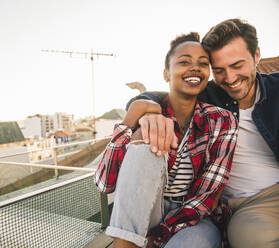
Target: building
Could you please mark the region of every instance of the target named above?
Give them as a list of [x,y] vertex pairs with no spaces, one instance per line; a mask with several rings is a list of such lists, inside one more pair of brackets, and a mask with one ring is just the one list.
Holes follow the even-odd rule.
[[49,133],[53,131],[54,131],[54,117],[51,115],[42,115],[41,118],[41,135],[42,137],[46,137],[48,133]]
[[102,138],[107,136],[112,135],[114,126],[117,123],[121,122],[123,119],[125,115],[125,110],[121,109],[113,109],[110,111],[105,113],[101,116],[96,119],[95,124],[96,134],[96,138]]
[[58,130],[65,129],[71,129],[73,124],[74,116],[72,115],[68,115],[65,113],[56,113],[53,115],[42,115],[41,118],[41,127],[42,129],[41,136],[44,137],[48,136],[49,133],[52,133]]
[[25,120],[21,122],[20,128],[25,138],[33,138],[40,137],[42,134],[41,118],[40,118],[36,116],[32,116],[34,117],[29,117],[25,119]]
[[274,72],[279,72],[279,56],[277,57],[265,58],[261,59],[258,65],[257,66],[257,70],[258,72],[266,74]]
[[[18,122],[0,122],[0,161],[4,161],[6,162],[10,161],[15,162],[29,162],[28,149],[25,144],[25,139],[22,132],[19,127]],[[31,174],[30,169],[26,167],[17,166],[11,165],[7,165],[7,163],[1,164],[0,162],[0,188],[5,186],[18,180],[19,179]]]
[[98,139],[106,137],[112,135],[115,124],[121,122],[121,120],[117,120],[103,119],[98,119],[95,124],[96,128],[96,138]]
[[0,148],[7,147],[23,145],[25,140],[24,136],[22,132],[19,127],[18,123],[16,122],[0,122]]
[[55,113],[54,116],[54,128],[55,130],[62,129],[71,129],[73,124],[74,119],[74,115],[68,115],[65,113]]
[[56,144],[68,143],[76,140],[76,133],[69,130],[65,130],[66,129],[62,130],[58,130],[54,133],[49,134],[48,136],[49,138],[53,137],[55,141]]
[[93,139],[93,130],[92,128],[85,125],[79,124],[75,129],[75,131],[77,138],[78,141],[81,141]]

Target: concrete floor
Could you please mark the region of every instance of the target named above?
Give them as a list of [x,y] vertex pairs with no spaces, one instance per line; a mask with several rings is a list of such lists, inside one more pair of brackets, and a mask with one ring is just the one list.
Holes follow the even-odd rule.
[[102,233],[96,237],[93,241],[88,244],[85,248],[112,248],[113,244],[112,246],[112,240],[113,242],[112,238],[109,237],[105,235],[104,231],[103,233]]

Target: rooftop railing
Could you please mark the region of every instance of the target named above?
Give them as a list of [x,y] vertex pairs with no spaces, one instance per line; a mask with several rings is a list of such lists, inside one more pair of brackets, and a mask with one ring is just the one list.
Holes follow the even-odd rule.
[[[91,168],[77,167],[46,164],[27,163],[23,163],[7,161],[0,161],[0,164],[6,166],[23,166],[31,168],[39,168],[57,171],[57,176],[59,171],[63,170],[72,171],[70,173],[53,178],[41,183],[1,196],[0,197],[0,247],[7,248],[79,248],[84,247],[96,237],[108,225],[109,219],[108,200],[106,195],[98,192],[93,180],[95,169]],[[84,143],[91,143],[97,140],[91,140],[84,142],[77,142],[55,146],[52,149]]]
[[[14,163],[9,161],[9,162],[4,160],[5,158],[9,158],[14,157],[18,155],[30,154],[38,152],[46,151],[50,151],[51,155],[53,156],[49,159],[45,161],[49,162],[51,160],[54,165],[51,169],[53,168],[55,177],[59,177],[59,172],[58,167],[56,167],[58,164],[58,160],[66,156],[68,156],[76,153],[80,151],[81,151],[81,149],[87,147],[83,145],[89,144],[93,144],[104,139],[109,138],[112,136],[108,136],[101,138],[97,139],[93,139],[82,141],[66,143],[61,144],[49,147],[42,148],[38,149],[34,149],[26,151],[13,153],[12,154],[0,155],[0,164],[12,165]],[[70,147],[76,147],[77,149],[73,152],[74,151],[63,152],[59,152],[59,149],[68,148]],[[36,166],[34,162],[32,166],[31,164],[33,163],[29,163],[30,167],[25,162],[24,165],[29,167],[32,173],[32,168],[39,168],[41,167],[40,166]],[[44,160],[40,160],[42,161],[37,161],[35,162],[40,163],[44,162]],[[41,168],[48,168],[49,167],[42,166]],[[67,170],[64,166],[63,169]],[[17,165],[21,165],[19,162]],[[15,162],[14,165],[16,165]]]
[[37,149],[32,149],[27,151],[14,153],[12,154],[5,155],[1,155],[0,158],[1,159],[9,157],[13,157],[13,156],[26,154],[36,152],[47,150],[59,149],[60,148],[69,147],[77,145],[88,144],[92,143],[91,144],[95,143],[100,140],[102,140],[111,136],[106,136],[108,137],[105,137],[97,139],[93,139],[81,141],[76,142],[66,143],[61,144],[48,147],[41,148]]

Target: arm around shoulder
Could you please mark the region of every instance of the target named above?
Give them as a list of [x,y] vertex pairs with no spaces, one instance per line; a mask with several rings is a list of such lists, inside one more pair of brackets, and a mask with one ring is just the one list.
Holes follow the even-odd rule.
[[146,92],[142,93],[139,95],[129,100],[129,101],[126,106],[126,110],[128,110],[132,102],[136,101],[137,100],[150,100],[156,103],[161,104],[161,103],[165,97],[166,97],[168,93],[166,92],[155,91],[151,92]]

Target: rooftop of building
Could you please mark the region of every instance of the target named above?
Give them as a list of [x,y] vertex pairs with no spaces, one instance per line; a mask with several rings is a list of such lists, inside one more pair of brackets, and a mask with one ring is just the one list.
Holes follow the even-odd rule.
[[257,66],[257,70],[258,72],[266,74],[274,72],[279,72],[279,55],[278,57],[262,58]]

